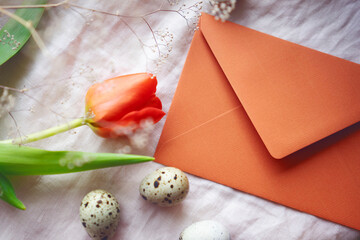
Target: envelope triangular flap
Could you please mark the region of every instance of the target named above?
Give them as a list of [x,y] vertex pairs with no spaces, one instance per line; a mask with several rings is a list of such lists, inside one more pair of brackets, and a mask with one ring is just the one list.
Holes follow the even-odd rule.
[[360,65],[346,60],[342,59],[287,41],[229,22],[216,21],[212,16],[203,13],[200,23],[200,29],[234,90],[271,155],[276,158],[282,158],[313,143],[360,121]]

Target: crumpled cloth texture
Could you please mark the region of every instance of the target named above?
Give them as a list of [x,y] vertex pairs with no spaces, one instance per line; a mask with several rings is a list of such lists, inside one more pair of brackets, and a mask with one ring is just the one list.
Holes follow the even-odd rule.
[[[164,111],[168,112],[192,38],[193,10],[155,12],[158,8],[175,10],[190,7],[197,2],[192,0],[176,1],[160,1],[74,0],[70,2],[86,8],[95,9],[115,14],[110,15],[79,8],[62,6],[47,9],[37,29],[49,52],[49,56],[44,55],[32,40],[10,61],[0,67],[0,84],[20,89],[27,88],[24,93],[11,92],[16,98],[16,103],[10,115],[3,116],[0,120],[2,139],[32,133],[84,115],[84,97],[90,85],[118,75],[148,71],[156,73],[158,80],[158,96],[162,100]],[[183,204],[170,208],[162,208],[148,203],[141,198],[138,191],[139,185],[144,176],[162,166],[155,162],[71,174],[42,176],[10,176],[18,196],[27,206],[27,211],[20,211],[0,201],[0,240],[25,239],[50,239],[54,240],[73,239],[90,239],[79,220],[79,208],[81,200],[89,191],[100,188],[113,193],[121,205],[121,221],[114,239],[159,240],[178,239],[182,230],[196,221],[213,219],[222,223],[229,231],[233,240],[247,239],[292,240],[360,239],[360,232],[230,188],[189,174],[190,191]],[[230,20],[243,25],[353,62],[360,63],[360,0],[291,0],[238,0]],[[27,145],[50,150],[68,150],[102,152],[118,152],[130,143],[125,139],[111,140],[99,138],[87,126]],[[138,154],[153,155],[166,117],[155,126],[144,148],[132,147],[132,153]],[[164,61],[160,63],[156,48],[151,47],[154,43],[154,35],[164,56],[160,56]],[[152,13],[143,18],[121,18],[114,15],[143,16],[148,13]],[[21,1],[1,0],[1,5],[22,3]],[[208,2],[203,1],[204,11],[210,8]],[[1,14],[0,25],[7,19]]]

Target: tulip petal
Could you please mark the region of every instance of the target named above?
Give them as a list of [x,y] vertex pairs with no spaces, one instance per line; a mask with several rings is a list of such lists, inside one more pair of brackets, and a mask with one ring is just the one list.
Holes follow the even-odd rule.
[[142,109],[139,111],[130,112],[121,119],[121,121],[123,125],[132,123],[139,124],[141,120],[151,119],[155,123],[156,123],[161,120],[161,118],[166,114],[160,109],[151,107],[147,107],[147,108]]
[[130,75],[122,76],[106,80],[102,83],[94,84],[88,91],[85,99],[86,103],[86,111],[88,124],[95,133],[100,136],[106,138],[113,138],[130,134],[139,128],[142,120],[152,119],[154,123],[158,122],[165,114],[162,110],[162,104],[159,98],[155,95],[157,83],[156,77],[148,73],[140,73]]
[[162,108],[162,104],[160,99],[154,95],[154,97],[147,102],[143,107],[144,108],[150,107],[157,108],[161,110]]
[[141,73],[137,74],[128,75],[110,79],[98,84],[93,85],[88,91],[86,98],[86,108],[92,112],[95,121],[103,120],[112,121],[120,120],[125,115],[129,112],[135,111],[140,109],[147,104],[149,100],[153,97],[156,91],[157,79],[150,74],[146,73]]
[[101,121],[94,124],[90,126],[95,133],[100,136],[106,138],[114,138],[127,135],[125,132],[129,132],[131,133],[138,129],[140,122],[144,120],[151,119],[155,123],[161,120],[161,118],[166,114],[161,110],[157,108],[149,107],[143,109],[139,111],[136,111],[129,113],[120,120],[116,122]]

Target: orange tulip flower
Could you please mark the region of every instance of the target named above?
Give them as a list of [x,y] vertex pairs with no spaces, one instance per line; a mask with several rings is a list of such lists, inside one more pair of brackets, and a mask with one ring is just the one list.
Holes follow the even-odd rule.
[[155,95],[156,91],[157,81],[156,77],[149,73],[138,73],[129,75],[121,76],[106,80],[103,82],[92,85],[89,89],[85,98],[87,119],[88,124],[97,135],[106,138],[113,138],[124,135],[123,129],[126,128],[133,131],[139,128],[141,121],[151,119],[155,123],[159,121],[165,114],[162,110],[162,104],[159,98]]
[[[155,160],[154,158],[145,156],[103,153],[66,152],[62,151],[52,152],[34,148],[14,146],[40,140],[84,125],[90,126],[93,131],[101,137],[112,138],[127,134],[122,130],[126,129],[133,132],[141,126],[143,121],[150,119],[153,123],[158,122],[165,114],[162,110],[162,104],[159,98],[155,95],[156,91],[157,81],[156,77],[148,73],[140,73],[113,78],[100,83],[95,84],[89,88],[86,97],[86,117],[77,118],[68,123],[57,126],[19,138],[0,141],[0,162],[2,166],[0,177],[0,191],[4,189],[3,194],[0,194],[0,199],[5,201],[16,207],[24,210],[25,206],[16,196],[13,188],[10,182],[3,174],[22,174],[26,175],[53,174],[68,173],[143,162]],[[14,167],[14,161],[8,156],[15,156],[15,162],[20,166]],[[20,159],[16,154],[20,151]],[[90,156],[91,161],[87,160]]]

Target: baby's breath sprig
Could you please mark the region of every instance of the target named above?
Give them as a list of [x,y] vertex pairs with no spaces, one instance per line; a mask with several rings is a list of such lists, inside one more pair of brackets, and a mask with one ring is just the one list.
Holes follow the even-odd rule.
[[[198,21],[201,15],[201,10],[202,12],[204,2],[202,1],[198,1],[191,5],[187,5],[186,3],[182,4],[181,5],[178,9],[174,10],[175,9],[164,9],[160,8],[158,11],[168,12],[172,12],[177,14],[181,16],[185,20],[188,27],[190,31],[194,31],[198,29],[197,27]],[[179,5],[180,1],[178,0],[167,0],[170,5],[170,6],[174,6]]]
[[235,9],[236,0],[210,0],[210,3],[212,7],[211,14],[214,15],[216,20],[220,20],[223,22],[229,18],[230,17],[230,13]]
[[[54,4],[25,5],[16,5],[0,6],[0,13],[7,15],[15,20],[21,24],[29,30],[34,38],[39,47],[45,52],[47,51],[43,41],[40,36],[35,29],[30,23],[25,21],[21,18],[15,15],[8,11],[8,9],[31,8],[39,8],[39,7],[48,9],[58,7],[64,7],[64,9],[70,9],[75,11],[81,14],[78,10],[83,10],[88,11],[91,13],[96,13],[108,15],[112,16],[117,17],[124,22],[124,19],[142,19],[145,24],[148,25],[149,29],[152,33],[154,42],[157,46],[158,43],[156,37],[155,32],[150,24],[145,17],[161,12],[171,12],[176,13],[185,19],[188,27],[192,30],[197,30],[197,21],[200,15],[200,12],[202,8],[203,1],[196,2],[192,5],[188,6],[186,4],[182,4],[177,10],[169,9],[164,8],[164,3],[168,3],[171,7],[179,4],[181,0],[164,0],[160,6],[157,10],[146,13],[142,15],[127,15],[119,13],[119,11],[114,12],[110,12],[86,7],[76,4],[71,0],[64,0]],[[143,42],[127,22],[126,25],[136,36],[141,44],[143,44]],[[159,56],[162,54],[159,48],[157,48]],[[17,42],[14,42],[14,48],[16,48]],[[91,22],[95,20],[92,18]],[[91,24],[88,21],[87,24]]]
[[156,75],[160,72],[163,65],[166,61],[166,60],[169,56],[172,50],[172,43],[174,38],[174,34],[170,32],[168,28],[167,28],[163,30],[162,29],[154,31],[154,35],[158,42],[151,46],[148,46],[144,45],[144,47],[148,47],[153,55],[157,55],[158,56],[152,58],[149,53],[146,53],[148,59],[149,58],[153,62],[155,66],[151,66],[147,60],[147,68],[149,69],[150,68],[154,70],[150,71],[155,75]]

